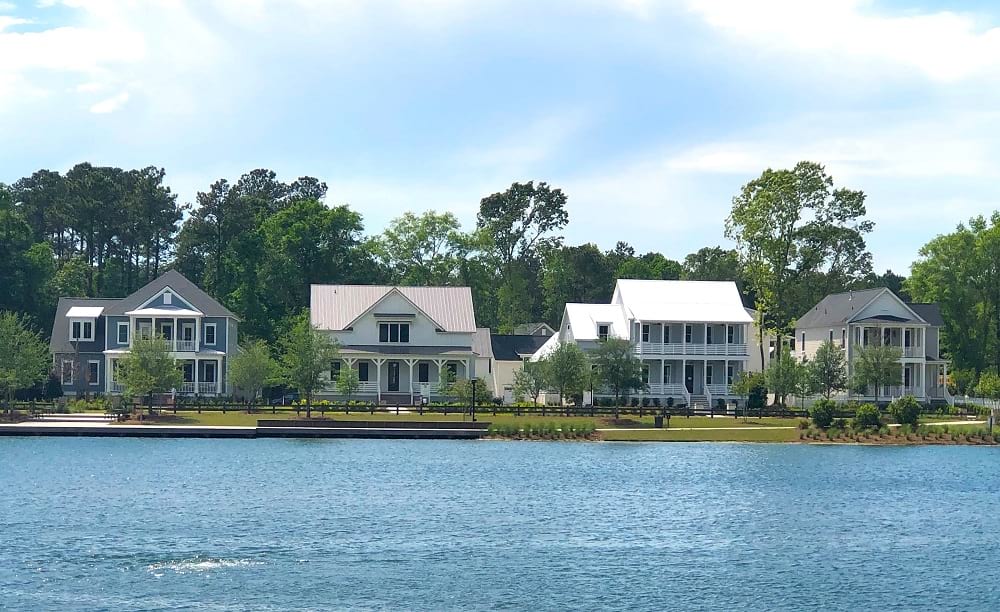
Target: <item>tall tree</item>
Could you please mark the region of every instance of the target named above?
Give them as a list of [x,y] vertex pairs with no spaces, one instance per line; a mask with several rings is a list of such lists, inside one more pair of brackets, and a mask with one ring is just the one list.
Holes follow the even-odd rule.
[[820,164],[800,161],[792,170],[765,170],[760,177],[747,183],[733,199],[732,211],[726,221],[726,236],[735,241],[742,265],[756,294],[756,308],[762,312],[767,326],[776,335],[779,346],[797,318],[823,296],[795,296],[792,289],[811,275],[820,272],[846,283],[864,278],[871,270],[871,257],[865,248],[864,235],[872,230],[873,223],[865,218],[865,195],[860,191],[834,187],[832,179]]
[[568,224],[565,194],[559,189],[550,187],[547,183],[530,181],[526,183],[514,183],[504,192],[493,194],[482,199],[477,219],[477,227],[484,233],[487,247],[495,262],[501,283],[498,302],[500,329],[509,333],[517,323],[524,323],[523,298],[532,294],[525,290],[530,279],[531,259],[538,261],[539,252],[558,245],[562,237],[556,234]]
[[277,365],[271,356],[267,344],[261,340],[256,340],[244,344],[236,355],[230,357],[228,372],[230,384],[234,387],[243,391],[248,411],[252,411],[261,395],[265,386],[274,382],[277,377],[278,371]]
[[636,357],[633,344],[627,340],[619,338],[610,338],[599,344],[592,354],[592,362],[596,367],[597,380],[604,384],[612,393],[614,397],[617,419],[617,409],[620,405],[622,398],[628,396],[631,392],[643,390],[646,386],[643,380],[643,369],[641,361]]
[[566,397],[582,393],[589,373],[589,364],[586,355],[576,344],[567,342],[561,344],[543,360],[548,386],[557,391],[560,399],[560,403],[564,402]]
[[785,406],[787,396],[795,393],[801,385],[804,374],[804,367],[791,356],[790,351],[786,345],[782,350],[783,355],[764,371],[768,389],[775,395],[774,402],[778,405]]
[[607,303],[611,298],[614,281],[613,270],[608,264],[606,256],[594,245],[589,243],[583,245],[569,247],[565,246],[552,249],[546,254],[544,263],[542,285],[544,292],[545,320],[554,325],[559,324],[566,302],[597,303]]
[[375,251],[379,259],[387,269],[392,271],[394,282],[404,285],[428,285],[433,286],[454,285],[461,277],[461,265],[471,249],[474,240],[463,233],[457,217],[451,212],[438,213],[431,209],[419,215],[408,212],[393,220],[376,242]]
[[280,361],[283,377],[287,384],[297,390],[306,403],[307,417],[311,417],[312,398],[316,391],[324,387],[323,375],[328,369],[331,362],[338,358],[338,347],[329,335],[322,333],[311,324],[308,310],[296,317],[288,333],[280,339],[281,356]]

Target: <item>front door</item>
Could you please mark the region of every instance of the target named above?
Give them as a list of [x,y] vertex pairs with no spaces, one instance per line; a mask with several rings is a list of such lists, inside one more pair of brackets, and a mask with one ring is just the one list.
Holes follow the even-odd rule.
[[187,342],[193,342],[194,338],[194,325],[189,323],[185,323],[182,327],[181,334],[181,340]]
[[694,364],[685,364],[685,386],[689,394],[694,392]]
[[399,362],[395,361],[390,361],[388,364],[388,391],[394,392],[399,390]]

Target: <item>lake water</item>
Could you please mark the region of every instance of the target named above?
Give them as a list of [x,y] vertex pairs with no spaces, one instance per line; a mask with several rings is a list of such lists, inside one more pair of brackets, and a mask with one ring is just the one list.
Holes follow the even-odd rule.
[[21,610],[97,610],[530,609],[897,610],[920,609],[997,610],[1000,606],[1000,453],[996,448],[947,447],[881,448],[788,445],[391,441],[179,440],[0,437],[0,607]]

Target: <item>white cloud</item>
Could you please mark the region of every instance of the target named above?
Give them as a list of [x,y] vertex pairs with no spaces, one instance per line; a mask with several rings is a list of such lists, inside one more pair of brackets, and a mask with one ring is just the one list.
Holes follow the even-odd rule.
[[91,113],[100,114],[104,114],[111,113],[121,108],[129,99],[129,92],[122,92],[118,94],[94,104],[89,109]]
[[776,54],[800,54],[829,57],[839,61],[852,61],[857,65],[873,62],[907,67],[920,71],[933,80],[954,81],[997,70],[1000,65],[1000,28],[982,28],[973,16],[945,11],[887,16],[871,9],[871,2],[860,0],[831,1],[827,0],[690,0],[687,7],[712,27],[739,41]]
[[[0,34],[6,29],[19,25],[28,24],[32,22],[26,19],[0,15]],[[4,10],[1,5],[0,10]]]
[[13,2],[5,1],[0,1],[0,11],[7,12],[14,11],[17,7]]

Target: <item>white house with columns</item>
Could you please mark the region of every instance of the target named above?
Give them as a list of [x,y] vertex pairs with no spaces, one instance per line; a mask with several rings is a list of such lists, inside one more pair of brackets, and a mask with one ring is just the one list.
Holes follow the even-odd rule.
[[[889,345],[900,350],[901,378],[879,390],[878,397],[884,400],[909,394],[925,402],[952,402],[946,386],[948,361],[941,356],[939,337],[943,321],[937,304],[906,303],[888,288],[875,288],[828,295],[796,322],[796,357],[805,361],[812,359],[821,344],[828,340],[845,352],[849,375],[853,374],[853,364],[859,353],[871,345]],[[843,399],[872,400],[875,396],[874,389],[867,389],[864,393],[846,392]]]
[[312,324],[339,344],[339,358],[331,363],[327,376],[328,385],[319,395],[329,399],[343,399],[335,384],[342,367],[357,369],[360,386],[354,398],[390,403],[414,404],[424,399],[444,396],[441,386],[442,371],[449,369],[453,378],[472,378],[476,376],[476,364],[480,351],[482,331],[477,330],[470,287],[416,287],[361,285],[312,285],[310,309]]
[[[757,353],[752,316],[745,307],[735,283],[727,281],[687,281],[619,279],[609,304],[566,304],[560,330],[532,359],[541,359],[562,342],[575,342],[586,351],[596,348],[599,342],[608,338],[623,338],[633,343],[635,354],[642,362],[647,389],[639,395],[664,401],[668,399],[691,406],[707,406],[720,399],[734,399],[729,387],[740,371],[761,369],[760,359],[752,356]],[[600,396],[602,391],[595,389],[595,395]]]

